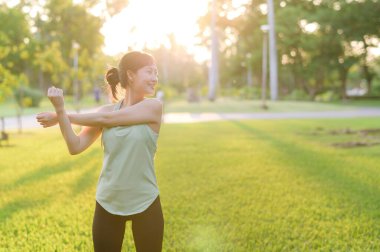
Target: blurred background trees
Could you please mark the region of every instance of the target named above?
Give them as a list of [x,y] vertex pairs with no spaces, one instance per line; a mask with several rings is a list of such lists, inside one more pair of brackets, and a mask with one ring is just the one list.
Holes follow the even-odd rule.
[[[113,57],[105,55],[102,50],[104,39],[100,31],[105,21],[127,8],[130,1],[110,0],[105,1],[97,0],[74,1],[70,0],[48,0],[44,2],[36,0],[24,0],[12,5],[0,0],[0,103],[14,96],[21,106],[36,106],[48,87],[52,85],[63,88],[67,96],[79,91],[79,99],[84,95],[92,93],[93,88],[103,86],[103,75],[109,65],[115,65],[120,55]],[[275,0],[275,9],[279,79],[279,94],[281,99],[328,101],[332,100],[345,99],[355,94],[363,94],[367,97],[380,97],[380,15],[380,3],[376,0],[349,1],[343,0]],[[246,99],[259,99],[261,92],[262,66],[262,43],[264,34],[259,28],[267,23],[266,0],[248,1],[216,0],[217,16],[216,28],[219,42],[219,71],[218,96],[230,96]],[[196,61],[194,55],[190,54],[185,46],[177,42],[175,34],[168,34],[169,43],[155,48],[144,48],[156,57],[159,69],[159,88],[163,90],[166,98],[185,97],[191,95],[198,98],[207,96],[208,84],[208,62]],[[199,18],[199,45],[209,48],[211,40],[210,36],[211,12]],[[101,2],[106,3],[100,15],[93,15],[90,10]],[[78,91],[75,90],[75,80],[78,84]],[[78,64],[75,68],[75,60]]]
[[[356,1],[296,0],[274,0],[276,24],[277,46],[279,61],[279,87],[280,97],[284,99],[298,99],[325,100],[347,98],[347,90],[364,92],[370,96],[380,96],[380,77],[377,71],[380,52],[379,38],[380,34],[380,3],[375,0]],[[221,70],[220,86],[223,91],[230,87],[246,87],[244,93],[248,95],[250,89],[254,96],[258,98],[261,80],[262,43],[263,34],[259,27],[267,23],[267,8],[265,0],[251,1],[243,6],[233,6],[234,1],[218,0],[218,27],[220,36]],[[200,20],[200,25],[204,31],[210,27],[210,12]],[[209,42],[208,33],[202,34],[205,40]]]

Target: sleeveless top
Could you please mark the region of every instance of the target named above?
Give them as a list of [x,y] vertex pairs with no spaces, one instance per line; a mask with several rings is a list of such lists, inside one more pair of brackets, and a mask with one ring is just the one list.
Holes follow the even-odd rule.
[[[104,154],[103,166],[99,177],[96,194],[96,200],[107,211],[112,214],[125,216],[142,212],[150,206],[159,194],[154,167],[154,159],[157,147],[158,134],[151,129],[148,124],[137,124],[139,125],[122,126],[118,126],[110,128],[103,128],[101,140],[102,139]],[[114,106],[114,111],[120,109],[122,100]]]

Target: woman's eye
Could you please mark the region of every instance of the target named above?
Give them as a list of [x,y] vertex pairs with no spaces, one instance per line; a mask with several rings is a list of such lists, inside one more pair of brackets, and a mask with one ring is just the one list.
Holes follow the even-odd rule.
[[153,75],[153,74],[158,77],[158,71],[154,70],[150,69],[152,70],[147,70],[146,72],[148,73],[146,74]]

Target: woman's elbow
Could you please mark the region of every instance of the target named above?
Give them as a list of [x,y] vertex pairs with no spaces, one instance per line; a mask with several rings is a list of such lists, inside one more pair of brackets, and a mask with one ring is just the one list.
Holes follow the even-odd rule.
[[76,155],[80,153],[81,152],[79,152],[76,150],[69,149],[70,156],[71,155]]
[[84,150],[80,150],[79,148],[72,147],[68,147],[68,152],[69,150],[70,155],[75,155],[79,154]]

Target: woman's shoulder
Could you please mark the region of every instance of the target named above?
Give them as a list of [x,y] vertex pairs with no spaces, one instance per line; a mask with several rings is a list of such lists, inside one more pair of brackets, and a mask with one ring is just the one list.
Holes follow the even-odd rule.
[[148,104],[149,104],[150,107],[159,114],[162,114],[163,108],[163,103],[160,99],[156,98],[145,98],[144,101]]
[[112,103],[110,104],[106,104],[97,108],[97,112],[112,112],[117,104],[116,103]]
[[148,103],[153,104],[156,106],[157,106],[161,107],[163,104],[163,103],[160,99],[156,98],[145,98],[144,101]]
[[145,97],[144,100],[145,101],[154,101],[159,102],[162,101],[158,98],[154,97],[149,98]]

